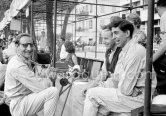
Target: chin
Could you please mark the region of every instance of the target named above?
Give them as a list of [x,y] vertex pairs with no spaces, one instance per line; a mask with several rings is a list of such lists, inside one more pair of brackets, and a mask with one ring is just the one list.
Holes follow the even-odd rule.
[[27,59],[29,59],[33,56],[31,55],[25,55],[23,56]]

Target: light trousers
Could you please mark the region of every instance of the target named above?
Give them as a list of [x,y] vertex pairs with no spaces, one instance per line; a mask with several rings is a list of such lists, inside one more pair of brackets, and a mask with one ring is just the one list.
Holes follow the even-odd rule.
[[139,107],[143,105],[143,101],[142,97],[135,97],[125,96],[121,94],[120,94],[118,90],[114,88],[108,88],[98,87],[94,87],[96,88],[92,88],[87,91],[86,98],[84,102],[84,105],[83,116],[98,116],[100,112],[103,116],[107,116],[110,112],[115,113],[127,113],[131,112],[132,109]]
[[55,116],[55,113],[58,100],[59,94],[58,89],[54,87],[49,87],[51,88],[48,88],[38,93],[36,93],[30,94],[26,96],[22,99],[18,101],[18,103],[14,102],[16,101],[11,101],[10,108],[10,109],[12,116],[37,116],[37,113],[42,110],[43,110],[44,116]]

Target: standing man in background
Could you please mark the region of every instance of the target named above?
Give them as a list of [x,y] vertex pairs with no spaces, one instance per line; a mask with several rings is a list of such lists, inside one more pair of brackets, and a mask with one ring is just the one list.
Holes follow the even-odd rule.
[[158,0],[157,3],[157,10],[160,17],[161,17],[160,22],[160,29],[161,33],[160,33],[162,41],[162,42],[156,53],[153,55],[153,62],[154,62],[163,55],[164,55],[164,54],[166,51],[166,0]]
[[44,52],[46,51],[48,47],[47,43],[47,39],[46,35],[44,31],[41,32],[40,42],[39,40],[40,49],[43,53]]
[[[157,10],[160,17],[161,17],[160,22],[160,32],[161,30],[160,34],[162,41],[159,48],[158,48],[157,52],[153,55],[153,59],[154,65],[156,65],[156,68],[160,68],[157,66],[158,65],[156,61],[162,56],[166,54],[166,0],[158,0],[157,3]],[[166,105],[166,95],[164,94],[160,95],[159,95],[154,98],[152,103],[155,104],[161,104]],[[165,93],[165,87],[164,85],[163,90]],[[166,64],[165,61],[164,63]]]

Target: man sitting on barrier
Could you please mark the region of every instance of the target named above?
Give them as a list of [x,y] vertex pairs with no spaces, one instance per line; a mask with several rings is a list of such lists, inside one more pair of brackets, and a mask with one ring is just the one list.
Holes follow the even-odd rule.
[[[107,50],[106,51],[105,55],[105,59],[104,63],[102,67],[102,70],[100,72],[101,77],[99,76],[98,75],[99,79],[100,80],[106,80],[109,76],[110,73],[114,73],[115,66],[116,66],[119,54],[121,51],[121,47],[116,47],[116,42],[114,38],[113,39],[113,35],[110,28],[111,23],[107,25],[103,28],[103,29],[101,34],[103,38],[103,42],[105,45]],[[116,20],[120,20],[122,19],[118,16],[112,16],[111,18],[111,22],[118,21]]]
[[39,111],[43,110],[44,114],[44,116],[54,116],[59,94],[58,90],[54,87],[50,87],[51,85],[51,80],[56,79],[55,72],[54,68],[51,67],[46,71],[45,78],[42,78],[34,74],[32,66],[31,63],[31,59],[34,48],[34,44],[32,39],[30,35],[29,34],[21,33],[16,38],[16,43],[17,55],[12,57],[7,66],[5,81],[5,93],[11,100],[10,105],[10,109],[12,116],[25,116],[36,115]]
[[[120,53],[119,57],[114,73],[110,75],[110,79],[109,77],[106,82],[100,82],[96,81],[96,86],[99,86],[94,88],[89,88],[86,93],[86,98],[84,102],[84,107],[83,116],[96,116],[99,111],[102,115],[106,115],[111,112],[120,113],[126,112],[127,113],[131,112],[131,110],[139,107],[143,105],[144,100],[145,78],[145,73],[141,72],[145,67],[145,62],[146,52],[144,47],[136,43],[135,44],[132,40],[131,41],[134,28],[132,24],[126,20],[118,20],[120,21],[115,21],[111,24],[110,28],[112,28],[113,36],[116,40],[116,43],[117,47],[122,47],[122,51]],[[156,85],[156,78],[153,74],[152,81],[152,94],[155,89]]]

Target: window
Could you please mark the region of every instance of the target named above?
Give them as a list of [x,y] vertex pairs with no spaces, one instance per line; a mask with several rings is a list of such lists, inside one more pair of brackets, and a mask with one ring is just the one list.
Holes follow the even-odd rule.
[[88,12],[88,5],[86,5],[86,12]]
[[104,6],[100,6],[100,12],[103,13],[104,13],[105,9],[104,10],[105,7]]
[[93,27],[93,23],[91,19],[89,22],[89,29],[92,29]]
[[112,7],[112,12],[116,12],[116,7]]
[[94,6],[90,5],[90,13],[94,12],[93,11],[93,7]]

